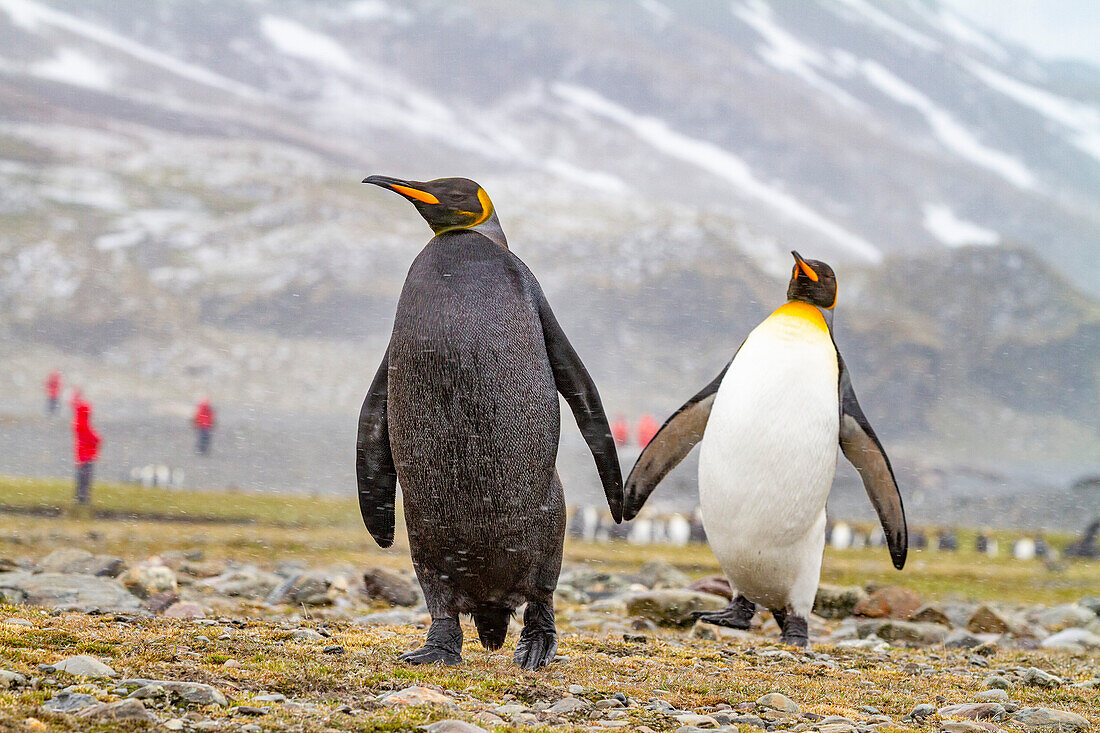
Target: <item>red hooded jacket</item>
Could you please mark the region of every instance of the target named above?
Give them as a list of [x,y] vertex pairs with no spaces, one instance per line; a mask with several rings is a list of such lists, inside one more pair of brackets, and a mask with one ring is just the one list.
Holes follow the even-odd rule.
[[73,426],[75,459],[77,463],[87,463],[96,461],[98,457],[98,449],[100,442],[100,437],[90,423],[91,405],[79,397],[73,404],[74,413]]
[[199,404],[193,419],[195,427],[201,429],[211,429],[214,425],[214,412],[210,404],[209,400],[202,400]]
[[629,426],[622,417],[618,417],[611,423],[610,427],[613,438],[618,447],[626,446],[629,442],[629,435],[630,431]]
[[61,391],[61,373],[55,370],[50,373],[46,381],[45,386],[48,398],[56,400],[60,397]]
[[638,433],[638,440],[640,447],[645,448],[661,428],[652,415],[647,413],[640,418],[637,429]]

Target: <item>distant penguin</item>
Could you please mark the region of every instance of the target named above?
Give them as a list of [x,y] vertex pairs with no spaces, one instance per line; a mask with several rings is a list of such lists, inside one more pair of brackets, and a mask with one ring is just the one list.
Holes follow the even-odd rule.
[[954,552],[958,550],[958,540],[956,532],[952,530],[946,530],[938,532],[937,539],[937,549],[942,552]]
[[640,518],[631,523],[627,540],[631,545],[646,545],[651,544],[652,536],[652,520],[643,518]]
[[909,546],[915,550],[925,550],[928,546],[928,541],[926,533],[922,530],[918,529],[909,534]]
[[852,546],[853,538],[853,532],[847,523],[843,522],[837,522],[832,528],[830,536],[830,545],[833,549],[842,550],[848,549]]
[[1014,559],[1021,561],[1029,561],[1035,559],[1036,555],[1036,541],[1028,537],[1023,537],[1014,542],[1012,550]]
[[674,514],[669,519],[667,527],[667,539],[668,543],[674,546],[686,546],[691,540],[691,523],[681,514]]
[[558,643],[552,602],[561,564],[566,519],[563,490],[556,469],[560,422],[557,392],[566,397],[596,462],[614,520],[621,521],[621,475],[615,446],[596,386],[558,323],[536,279],[520,259],[511,253],[491,200],[481,185],[462,177],[419,182],[372,175],[363,181],[401,194],[415,206],[436,234],[413,261],[400,296],[390,342],[360,412],[356,464],[360,507],[366,527],[379,545],[389,547],[394,539],[396,484],[400,481],[412,560],[432,621],[424,647],[401,656],[407,663],[461,663],[461,614],[472,615],[482,644],[490,650],[502,647],[514,609],[527,603],[514,660],[525,669],[541,668],[553,660]]
[[638,459],[627,481],[624,517],[633,519],[659,481],[700,442],[699,485],[702,510],[710,545],[737,594],[726,610],[697,615],[703,621],[746,630],[759,602],[769,609],[782,629],[782,641],[801,646],[808,645],[808,620],[819,581],[826,522],[825,505],[835,474],[838,446],[856,467],[885,530],[894,566],[903,568],[907,551],[907,531],[901,497],[887,456],[858,403],[849,374],[832,338],[832,312],[837,296],[835,275],[826,263],[806,260],[792,251],[795,261],[787,295],[789,301],[752,331],[720,375],[669,418]]

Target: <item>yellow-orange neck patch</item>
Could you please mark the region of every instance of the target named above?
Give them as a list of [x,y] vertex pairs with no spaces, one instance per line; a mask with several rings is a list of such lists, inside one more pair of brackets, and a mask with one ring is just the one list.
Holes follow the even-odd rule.
[[800,301],[789,301],[772,313],[771,318],[791,318],[811,325],[823,331],[828,332],[828,326],[822,313],[816,306]]

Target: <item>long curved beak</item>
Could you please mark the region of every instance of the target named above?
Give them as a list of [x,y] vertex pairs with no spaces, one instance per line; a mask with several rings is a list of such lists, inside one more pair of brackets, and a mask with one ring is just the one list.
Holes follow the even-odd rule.
[[791,253],[795,260],[801,272],[807,276],[811,281],[816,282],[820,279],[818,275],[806,262],[798,252],[792,250]]
[[373,175],[363,179],[362,183],[375,185],[390,189],[411,200],[429,204],[438,204],[439,200],[432,194],[422,189],[422,184],[386,176]]

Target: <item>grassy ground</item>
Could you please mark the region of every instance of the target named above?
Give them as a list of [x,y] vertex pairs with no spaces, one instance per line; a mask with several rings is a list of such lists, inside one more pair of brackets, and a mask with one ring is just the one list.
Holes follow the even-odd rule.
[[[723,702],[736,706],[775,690],[790,696],[807,712],[860,717],[859,705],[872,705],[897,721],[919,702],[970,702],[990,671],[1036,666],[1075,681],[1100,676],[1098,655],[997,650],[985,667],[976,666],[966,652],[940,649],[872,651],[816,646],[813,652],[830,654],[838,668],[825,667],[811,655],[771,656],[772,638],[704,642],[679,631],[650,632],[645,643],[627,642],[621,636],[572,628],[570,608],[559,609],[562,660],[537,673],[521,673],[510,661],[515,633],[500,653],[488,654],[477,646],[472,627],[466,626],[465,666],[409,668],[395,663],[395,656],[420,644],[424,631],[410,626],[359,628],[337,618],[303,611],[296,620],[257,605],[213,627],[162,618],[127,620],[0,605],[0,667],[42,678],[36,667],[76,653],[92,654],[114,667],[122,676],[209,682],[229,695],[231,707],[197,710],[231,730],[254,721],[267,730],[409,730],[442,717],[467,719],[512,699],[528,704],[560,699],[571,684],[584,686],[582,696],[596,701],[619,691],[642,702],[657,696],[685,709],[702,710]],[[65,516],[70,488],[67,482],[0,479],[0,505],[19,507],[20,513],[0,513],[0,558],[40,557],[59,547],[78,547],[135,561],[158,552],[201,549],[208,560],[233,559],[269,566],[291,558],[315,567],[334,564],[408,566],[408,548],[402,536],[390,551],[377,549],[362,528],[354,500],[230,493],[186,493],[99,484],[94,495],[97,508],[110,509],[112,519]],[[826,552],[823,581],[848,584],[899,583],[915,589],[927,599],[990,599],[1008,603],[1050,604],[1100,593],[1100,563],[1072,563],[1053,569],[1038,561],[1019,563],[1006,558],[992,559],[972,553],[915,552],[904,572],[893,571],[884,549]],[[706,547],[669,548],[569,542],[566,562],[585,562],[612,571],[634,571],[649,559],[662,558],[697,578],[719,571]],[[54,690],[23,688],[0,690],[0,730],[34,729],[31,717],[52,730],[74,730],[74,719],[42,712],[38,707]],[[1100,689],[1062,687],[1054,690],[1017,686],[1010,693],[1020,703],[1074,711],[1100,723]],[[373,701],[378,693],[414,684],[433,685],[454,693],[456,708],[387,709]],[[311,704],[295,710],[278,706],[255,718],[235,714],[235,708],[266,692],[278,692]],[[678,722],[638,707],[626,711],[632,728],[644,724],[657,731],[676,730]],[[331,639],[298,641],[290,639],[290,629],[298,623],[324,629]],[[26,514],[53,506],[61,517]],[[109,682],[94,692],[103,699],[112,699]],[[931,665],[932,673],[918,674],[910,663]],[[30,627],[2,623],[12,617],[29,620]],[[332,643],[344,647],[342,655],[323,652]],[[57,672],[60,684],[79,683]],[[123,518],[155,516],[182,521]],[[579,730],[587,720],[573,720]]]

